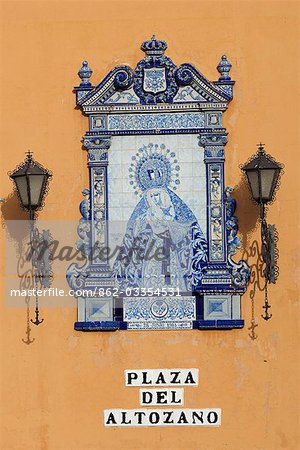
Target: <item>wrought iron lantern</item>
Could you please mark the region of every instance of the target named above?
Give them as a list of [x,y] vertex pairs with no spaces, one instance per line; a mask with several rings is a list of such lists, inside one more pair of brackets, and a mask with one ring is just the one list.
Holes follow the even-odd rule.
[[22,207],[29,212],[31,221],[33,219],[35,212],[42,207],[44,198],[47,190],[49,179],[51,176],[50,172],[32,158],[32,153],[29,151],[24,162],[16,168],[13,172],[9,174],[10,178],[14,181]]
[[278,237],[275,225],[268,225],[266,219],[266,205],[274,200],[275,193],[279,185],[279,180],[283,166],[272,157],[265,152],[264,145],[260,143],[256,154],[252,156],[248,162],[241,167],[242,171],[246,174],[248,182],[253,199],[260,207],[261,232],[262,248],[262,256],[265,266],[264,270],[265,284],[265,304],[263,307],[266,313],[262,317],[266,320],[270,319],[273,315],[268,313],[268,309],[271,307],[268,302],[267,287],[268,283],[276,283],[279,271],[277,264],[278,251],[276,245]]
[[[244,165],[242,169],[246,174],[253,198],[261,207],[261,213],[265,212],[263,206],[273,200],[282,168],[281,164],[277,162],[270,156],[265,153],[263,144],[259,144],[257,154],[252,157],[249,162]],[[263,219],[263,215],[261,215],[261,219]]]
[[[18,166],[13,172],[9,172],[9,176],[13,180],[22,208],[29,212],[30,226],[30,248],[29,259],[31,260],[32,270],[33,287],[38,288],[50,288],[52,275],[49,251],[44,251],[44,248],[48,250],[51,243],[51,237],[49,231],[43,230],[41,234],[36,226],[36,212],[43,207],[43,202],[48,189],[49,180],[52,176],[51,172],[43,167],[42,165],[34,160],[30,151],[28,151],[25,161]],[[44,319],[39,320],[39,312],[38,297],[36,294],[35,320],[30,321],[36,325],[42,323]],[[28,336],[28,340],[23,342],[27,344],[31,343]],[[28,334],[31,329],[28,327]]]

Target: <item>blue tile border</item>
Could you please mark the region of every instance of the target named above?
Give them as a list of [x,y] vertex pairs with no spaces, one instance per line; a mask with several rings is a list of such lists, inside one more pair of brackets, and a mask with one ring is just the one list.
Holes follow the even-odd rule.
[[123,322],[115,321],[97,321],[93,322],[75,322],[74,327],[75,331],[116,331],[122,329],[127,329],[127,325]]
[[[99,321],[95,322],[75,322],[74,327],[75,331],[102,331],[106,332],[108,331],[127,330],[127,323],[123,321]],[[244,327],[244,320],[198,320],[193,322],[193,329],[199,330],[224,329],[238,329]]]
[[194,324],[193,328],[196,329],[200,330],[205,329],[224,329],[243,328],[244,326],[244,320],[199,320],[194,322]]

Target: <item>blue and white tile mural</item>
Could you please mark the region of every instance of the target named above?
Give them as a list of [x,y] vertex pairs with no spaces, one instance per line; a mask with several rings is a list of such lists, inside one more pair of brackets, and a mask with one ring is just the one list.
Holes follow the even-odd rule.
[[[124,191],[115,189],[119,184],[114,182],[114,165],[111,163],[108,178],[116,186],[109,188],[113,198],[124,195],[128,200],[124,218],[127,222],[121,249],[113,266],[113,274],[119,287],[123,289],[128,286],[150,288],[166,288],[170,287],[179,288],[181,292],[191,291],[194,271],[191,267],[198,265],[199,276],[201,272],[201,264],[207,260],[207,246],[205,237],[194,213],[188,203],[188,199],[195,208],[192,171],[193,167],[192,154],[187,148],[177,149],[181,154],[180,158],[164,144],[151,143],[147,145],[142,143],[145,139],[132,140],[134,144],[143,145],[131,157],[132,161],[128,169],[128,175],[125,181]],[[197,208],[199,216],[205,217],[205,189],[200,197],[201,183],[204,189],[205,177],[204,171],[200,169],[196,177],[199,184],[197,203]],[[161,250],[166,250],[166,259],[150,258],[150,254],[154,255]],[[184,185],[180,186],[181,161],[185,171],[183,175]],[[170,143],[177,147],[176,139],[172,136]],[[129,195],[127,185],[133,190],[134,197]],[[193,245],[196,233],[198,237],[197,248]],[[127,256],[133,251],[132,257]],[[169,142],[166,136],[164,141]],[[134,254],[139,253],[139,258]]]
[[210,82],[191,64],[183,64],[178,67],[164,54],[168,44],[153,37],[140,46],[146,54],[134,70],[127,66],[117,66],[95,87],[89,81],[92,73],[85,60],[79,72],[82,84],[75,88],[78,105],[89,118],[90,127],[82,140],[87,152],[91,186],[83,190],[84,199],[79,207],[82,215],[78,228],[79,240],[77,244],[85,259],[84,265],[71,264],[67,273],[69,284],[76,292],[78,308],[77,330],[172,329],[238,328],[243,326],[240,303],[249,278],[249,269],[245,261],[234,262],[233,256],[239,243],[235,205],[230,188],[225,189],[224,175],[225,147],[227,140],[226,129],[222,127],[222,115],[232,97],[233,82],[229,76],[231,66],[224,54],[218,68],[220,76],[216,82]]

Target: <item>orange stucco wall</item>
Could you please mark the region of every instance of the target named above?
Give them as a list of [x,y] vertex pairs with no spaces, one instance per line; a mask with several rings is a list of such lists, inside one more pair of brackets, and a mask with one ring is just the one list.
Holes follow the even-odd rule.
[[[168,54],[176,63],[189,62],[195,64],[210,81],[217,78],[216,65],[224,52],[233,64],[231,75],[236,81],[233,100],[223,119],[229,133],[226,164],[226,184],[235,186],[241,235],[246,249],[259,234],[255,227],[257,211],[250,201],[241,179],[240,165],[255,151],[257,143],[262,140],[271,154],[285,165],[285,174],[276,201],[269,209],[268,220],[276,224],[279,232],[280,276],[277,284],[269,289],[273,315],[269,323],[260,318],[263,293],[256,294],[255,311],[257,340],[252,341],[248,335],[251,317],[249,291],[243,298],[244,330],[222,331],[80,333],[73,330],[77,308],[50,308],[44,310],[45,323],[31,331],[36,342],[27,346],[22,343],[26,326],[26,310],[21,308],[10,308],[6,302],[3,285],[1,297],[1,423],[0,448],[18,450],[105,450],[122,448],[127,450],[154,449],[169,450],[270,450],[299,448],[299,327],[297,322],[299,303],[299,156],[299,109],[297,97],[299,90],[299,2],[190,1],[82,2],[35,1],[1,1],[1,197],[9,198],[13,187],[6,174],[22,160],[27,149],[33,150],[37,159],[53,171],[54,176],[41,219],[67,220],[79,218],[78,208],[82,189],[87,186],[86,154],[81,148],[81,138],[87,128],[87,119],[76,109],[72,87],[78,83],[77,71],[83,58],[87,60],[94,71],[93,82],[98,82],[116,64],[129,63],[133,68],[142,55],[138,45],[154,33],[168,42]],[[138,408],[138,391],[124,387],[123,370],[133,368],[161,368],[167,367],[199,367],[200,383],[198,389],[186,388],[185,408],[222,407],[222,424],[221,428],[127,428],[105,429],[103,425],[103,408]],[[3,205],[3,226],[1,230],[1,281],[5,283],[5,220],[26,218],[12,199],[8,206]]]

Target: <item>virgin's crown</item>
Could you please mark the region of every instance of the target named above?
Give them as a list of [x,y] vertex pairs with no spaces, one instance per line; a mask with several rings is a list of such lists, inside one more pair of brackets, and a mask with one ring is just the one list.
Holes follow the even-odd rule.
[[132,162],[129,168],[129,173],[130,183],[133,187],[136,194],[141,193],[150,188],[169,187],[175,191],[180,183],[179,176],[180,167],[175,153],[166,148],[164,144],[159,145],[157,144],[150,143],[146,146],[145,144],[132,158]]

